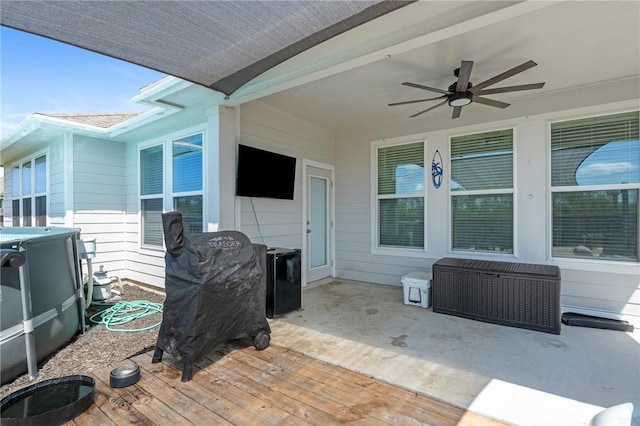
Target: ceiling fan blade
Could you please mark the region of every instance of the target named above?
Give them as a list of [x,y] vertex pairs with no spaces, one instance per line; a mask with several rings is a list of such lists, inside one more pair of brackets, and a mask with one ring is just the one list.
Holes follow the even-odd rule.
[[436,105],[410,116],[410,118],[413,118],[434,109],[447,103],[447,102],[446,98],[444,101]]
[[491,99],[475,96],[473,98],[473,102],[476,103],[480,103],[486,105],[504,109],[510,105],[509,103],[505,103]]
[[462,61],[460,69],[458,75],[458,79],[456,88],[456,92],[466,92],[467,90],[469,80],[472,69],[473,61]]
[[475,94],[485,87],[492,85],[515,75],[533,67],[537,65],[534,61],[530,60],[515,67],[493,77],[483,82],[477,84],[470,89],[471,92]]
[[434,88],[414,83],[408,82],[403,82],[402,85],[408,86],[421,89],[435,92],[445,94],[449,94],[450,92],[436,88]]
[[462,111],[462,107],[458,106],[453,108],[452,119],[456,119],[456,118],[460,117],[461,111]]
[[490,89],[485,89],[475,93],[478,95],[482,95],[502,93],[527,90],[538,89],[543,87],[545,83],[544,82],[540,83],[536,83],[523,85],[503,87]]
[[388,106],[393,106],[409,104],[422,102],[435,100],[440,99],[442,99],[446,96],[437,96],[439,97],[423,99],[408,101],[392,103],[388,104]]

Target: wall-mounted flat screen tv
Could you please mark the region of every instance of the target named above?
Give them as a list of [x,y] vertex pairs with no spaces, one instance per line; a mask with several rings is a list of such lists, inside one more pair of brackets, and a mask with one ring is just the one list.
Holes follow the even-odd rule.
[[293,200],[294,196],[296,158],[239,144],[237,163],[236,195],[240,196],[283,199]]

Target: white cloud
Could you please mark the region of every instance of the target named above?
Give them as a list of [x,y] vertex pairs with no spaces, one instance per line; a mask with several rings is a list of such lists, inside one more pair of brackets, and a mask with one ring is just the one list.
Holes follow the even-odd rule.
[[579,172],[586,175],[591,176],[605,176],[623,173],[633,172],[638,171],[639,167],[637,164],[635,165],[629,162],[612,162],[608,163],[602,162],[591,164],[579,168]]

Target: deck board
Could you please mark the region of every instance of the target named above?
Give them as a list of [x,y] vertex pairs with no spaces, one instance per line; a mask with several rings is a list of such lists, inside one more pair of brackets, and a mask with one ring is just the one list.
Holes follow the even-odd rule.
[[141,367],[141,379],[134,385],[125,388],[115,389],[109,386],[109,372],[118,365],[111,365],[91,373],[96,380],[94,405],[67,425],[127,425],[193,425],[212,424],[257,425],[264,424],[287,425],[337,425],[342,424],[365,425],[435,425],[494,426],[500,423],[417,393],[381,382],[370,377],[329,364],[291,350],[272,345],[264,351],[257,351],[245,341],[232,341],[207,355],[195,365],[192,381],[181,383],[182,365],[166,353],[161,363],[151,364],[151,352],[132,358]]

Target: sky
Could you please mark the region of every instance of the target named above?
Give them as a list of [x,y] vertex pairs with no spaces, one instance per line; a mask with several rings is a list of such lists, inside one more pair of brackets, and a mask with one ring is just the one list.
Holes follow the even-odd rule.
[[165,74],[62,43],[8,28],[0,27],[0,114],[1,136],[7,136],[26,117],[35,112],[47,113],[56,112],[130,112],[143,110],[149,108],[133,102],[130,99],[139,93],[139,89],[163,78]]

